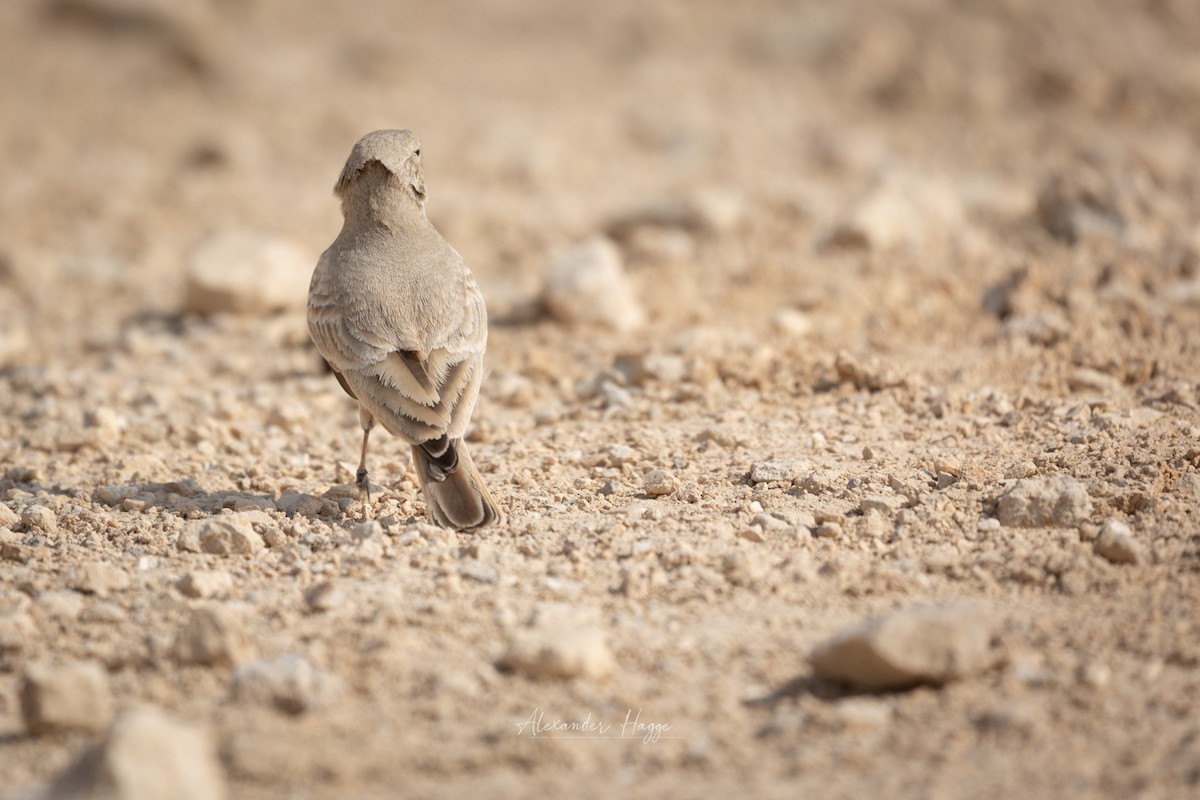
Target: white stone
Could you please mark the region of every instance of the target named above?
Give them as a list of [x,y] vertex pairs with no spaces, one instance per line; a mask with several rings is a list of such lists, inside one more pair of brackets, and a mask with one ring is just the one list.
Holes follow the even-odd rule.
[[1109,520],[1102,527],[1094,546],[1096,553],[1112,563],[1137,565],[1148,561],[1145,550],[1134,537],[1131,529],[1124,523],[1117,520]]
[[780,482],[791,483],[800,470],[807,466],[807,462],[803,460],[782,459],[756,462],[751,467],[750,478],[753,483],[773,483]]
[[960,235],[965,227],[965,214],[961,199],[951,184],[946,180],[897,168],[885,173],[879,181],[860,197],[835,225],[828,241],[830,245],[885,249],[902,245],[921,246],[936,236],[952,237]]
[[233,586],[233,580],[231,574],[222,570],[195,570],[186,574],[176,582],[176,588],[184,595],[191,598],[204,599],[227,596],[231,593]]
[[21,511],[20,522],[27,530],[38,530],[45,533],[57,531],[57,518],[53,511],[45,506],[39,504],[35,504],[26,507]]
[[821,677],[847,684],[860,690],[875,691],[905,688],[923,683],[937,685],[970,674],[987,664],[992,625],[984,610],[971,606],[950,606],[938,608],[919,607],[906,609],[869,620],[841,632],[815,649],[810,658],[815,671]]
[[240,513],[223,514],[189,523],[180,534],[178,545],[179,549],[220,555],[241,554],[253,554],[263,549],[265,545],[262,538],[254,528],[250,521]]
[[226,312],[258,314],[282,309],[303,307],[312,270],[312,256],[291,241],[247,231],[225,231],[212,236],[200,243],[189,257],[185,272],[185,291],[184,306],[186,311],[203,314]]
[[643,487],[646,494],[652,497],[659,497],[671,495],[679,489],[679,482],[673,474],[663,469],[654,469],[643,478]]
[[299,714],[324,705],[340,693],[340,684],[333,677],[296,654],[287,654],[272,660],[257,660],[238,665],[234,671],[232,686],[234,699],[271,705],[286,713]]
[[610,239],[595,237],[560,253],[551,262],[547,270],[542,291],[542,303],[553,317],[567,324],[600,324],[619,331],[628,331],[640,327],[645,321],[645,314],[632,284],[625,273],[620,252]]
[[568,627],[570,628],[532,629],[519,632],[510,640],[507,650],[498,663],[501,668],[522,672],[534,678],[554,678],[563,679],[581,677],[597,680],[608,678],[615,670],[615,661],[601,630],[589,627]]
[[1019,480],[999,498],[997,518],[1006,527],[1030,528],[1039,527],[1072,527],[1086,521],[1092,512],[1092,502],[1085,486],[1076,479],[1060,474],[1048,474]]

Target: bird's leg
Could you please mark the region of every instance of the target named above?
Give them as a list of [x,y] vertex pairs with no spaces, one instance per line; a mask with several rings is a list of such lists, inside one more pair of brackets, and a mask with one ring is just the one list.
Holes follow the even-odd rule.
[[366,522],[371,503],[369,477],[366,465],[369,435],[374,424],[374,418],[360,411],[360,418],[363,429],[363,435],[359,465],[356,474],[356,481],[364,496],[361,512],[361,519]]

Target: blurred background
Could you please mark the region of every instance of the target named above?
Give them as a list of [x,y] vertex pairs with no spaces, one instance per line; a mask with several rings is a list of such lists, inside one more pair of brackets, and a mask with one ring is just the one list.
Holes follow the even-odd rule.
[[[425,143],[431,216],[474,268],[501,316],[536,295],[542,264],[557,249],[598,231],[615,237],[635,271],[640,261],[659,261],[660,271],[639,279],[652,320],[723,313],[768,320],[762,302],[808,309],[840,292],[828,275],[869,268],[879,253],[906,249],[941,274],[1000,281],[1029,254],[1012,245],[1022,236],[1074,243],[1083,230],[1149,254],[1163,268],[1185,270],[1197,236],[1196,137],[1200,121],[1200,5],[1188,0],[900,0],[697,2],[622,0],[601,4],[550,0],[337,3],[314,0],[14,0],[0,7],[0,266],[1,362],[18,364],[85,341],[102,342],[134,314],[211,310],[209,302],[188,298],[187,275],[234,254],[295,264],[275,304],[302,304],[310,266],[341,225],[331,186],[353,141],[375,127],[411,127]],[[196,249],[231,230],[243,238],[198,257]]]
[[[531,770],[544,796],[599,796],[611,784],[629,796],[1184,796],[1197,785],[1197,523],[1200,492],[1200,0],[0,0],[0,624],[0,798],[36,796],[85,746],[85,735],[36,734],[23,709],[22,671],[37,659],[89,658],[118,705],[148,701],[207,725],[238,797],[528,796]],[[478,277],[492,317],[482,398],[471,425],[472,450],[511,522],[483,540],[408,528],[425,515],[403,441],[371,438],[376,522],[356,526],[358,415],[310,346],[303,310],[312,267],[342,226],[332,187],[355,140],[380,127],[409,127],[421,138],[430,216]],[[846,622],[915,600],[982,598],[1006,618],[995,665],[949,688],[830,699],[811,683],[803,652]],[[610,684],[500,674],[493,660],[545,610],[602,623],[619,666]],[[231,665],[248,641],[309,671],[285,674],[284,712],[239,698],[229,670],[178,656],[209,634],[184,615],[208,599],[246,617],[220,635]],[[534,706],[571,720],[643,704],[684,735],[660,749],[532,743],[512,733]],[[1070,476],[1069,493],[1043,495],[1058,527],[1000,528],[996,496],[1019,479]],[[190,553],[184,527],[234,510],[259,544]],[[351,690],[329,707],[298,713],[317,698],[322,669]],[[209,589],[183,589],[183,571],[211,566]],[[1113,522],[1121,552],[1096,557]],[[129,750],[139,766],[171,762]]]

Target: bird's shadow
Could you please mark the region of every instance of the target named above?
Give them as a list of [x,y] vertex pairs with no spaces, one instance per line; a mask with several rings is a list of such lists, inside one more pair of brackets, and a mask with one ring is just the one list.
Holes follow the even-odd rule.
[[[77,487],[7,480],[0,482],[0,489],[16,488],[35,496],[43,493],[67,498],[81,504],[90,503],[120,511],[142,512],[155,508],[175,516],[193,519],[217,514],[224,510],[243,511],[280,511],[289,517],[301,516],[331,520],[344,516],[346,510],[342,501],[350,499],[350,493],[343,491],[345,499],[330,491],[322,495],[313,495],[300,492],[286,492],[278,499],[272,494],[248,492],[234,488],[206,490],[193,478],[182,478],[177,480]],[[289,494],[294,495],[289,504]]]

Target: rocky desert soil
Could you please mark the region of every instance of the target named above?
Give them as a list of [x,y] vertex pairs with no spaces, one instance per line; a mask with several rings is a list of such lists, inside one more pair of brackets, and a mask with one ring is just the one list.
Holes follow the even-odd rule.
[[[1200,9],[1192,0],[963,0],[675,2],[200,0],[20,0],[0,4],[0,798],[231,798],[552,797],[1190,797],[1200,794]],[[311,266],[341,225],[331,187],[354,140],[378,127],[410,127],[423,139],[430,216],[471,265],[490,305],[489,372],[470,439],[476,459],[509,516],[506,526],[465,535],[429,526],[402,441],[374,436],[375,502],[365,522],[352,480],[359,439],[355,411],[308,343],[303,307]]]

